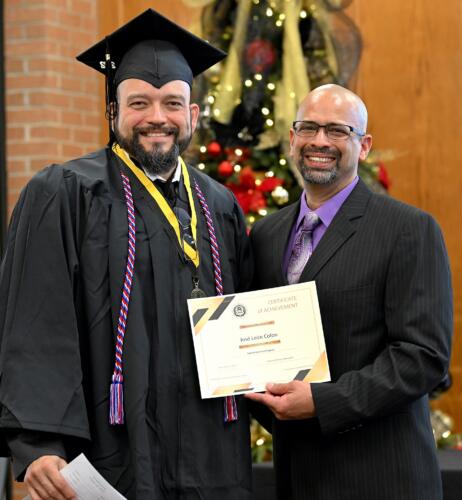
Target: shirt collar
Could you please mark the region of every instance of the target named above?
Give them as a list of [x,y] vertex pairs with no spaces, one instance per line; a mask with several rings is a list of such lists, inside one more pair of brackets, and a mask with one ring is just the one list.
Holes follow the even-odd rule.
[[[359,181],[359,177],[357,175],[351,183],[344,188],[329,199],[322,205],[314,211],[319,217],[322,223],[325,227],[329,226],[338,211],[347,198]],[[308,206],[306,200],[305,191],[302,192],[300,209],[296,224],[296,230],[298,230],[306,214],[313,211]]]
[[[171,182],[179,182],[181,177],[181,166],[180,159],[178,159],[178,162],[176,167],[171,178]],[[159,180],[159,181],[163,183],[167,182],[168,181],[161,176],[157,174],[153,174],[149,173],[143,168],[143,170],[148,178],[153,181]]]

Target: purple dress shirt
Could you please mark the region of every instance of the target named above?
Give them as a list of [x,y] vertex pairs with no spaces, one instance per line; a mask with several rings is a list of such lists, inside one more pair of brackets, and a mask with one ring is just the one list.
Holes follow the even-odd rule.
[[[314,211],[319,216],[321,223],[313,230],[313,252],[326,231],[331,222],[342,205],[354,188],[359,180],[357,175],[352,182]],[[301,197],[300,210],[296,223],[292,228],[284,256],[283,265],[283,272],[286,277],[288,264],[292,251],[295,239],[297,234],[300,230],[301,224],[305,214],[312,211],[308,206],[306,200],[304,190]]]

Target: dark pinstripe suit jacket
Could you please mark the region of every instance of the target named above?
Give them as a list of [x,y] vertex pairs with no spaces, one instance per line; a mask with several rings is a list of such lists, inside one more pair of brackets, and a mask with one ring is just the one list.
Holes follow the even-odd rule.
[[[427,394],[444,377],[448,367],[452,326],[452,293],[448,260],[440,229],[428,214],[390,198],[374,194],[360,181],[338,212],[312,255],[301,276],[301,281],[316,281],[332,382],[311,385],[318,417],[309,420],[286,422],[272,420],[278,492],[279,500],[436,500],[442,497],[440,476],[429,417]],[[288,284],[282,272],[283,252],[300,207],[297,203],[265,218],[255,225],[251,235],[256,264],[256,287],[265,288]]]

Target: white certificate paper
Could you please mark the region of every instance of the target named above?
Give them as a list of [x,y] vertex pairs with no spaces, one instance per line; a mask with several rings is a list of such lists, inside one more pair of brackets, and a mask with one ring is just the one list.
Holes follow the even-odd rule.
[[287,382],[293,380],[302,380],[308,382],[324,382],[330,380],[330,375],[315,283],[309,282],[281,287],[237,294],[188,300],[188,306],[202,398],[211,398],[250,392],[264,391],[266,382]]
[[[60,470],[60,472],[76,493],[78,500],[125,500],[127,499],[114,489],[97,471],[83,454],[81,454]],[[23,500],[32,500],[28,494]]]

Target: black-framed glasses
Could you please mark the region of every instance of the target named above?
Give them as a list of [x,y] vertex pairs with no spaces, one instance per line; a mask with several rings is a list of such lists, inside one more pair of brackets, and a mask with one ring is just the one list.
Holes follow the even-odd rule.
[[315,137],[321,128],[323,128],[328,139],[335,141],[339,141],[348,139],[353,134],[363,138],[366,135],[350,125],[343,124],[329,123],[324,126],[312,121],[299,120],[293,122],[293,129],[296,135],[303,137]]

